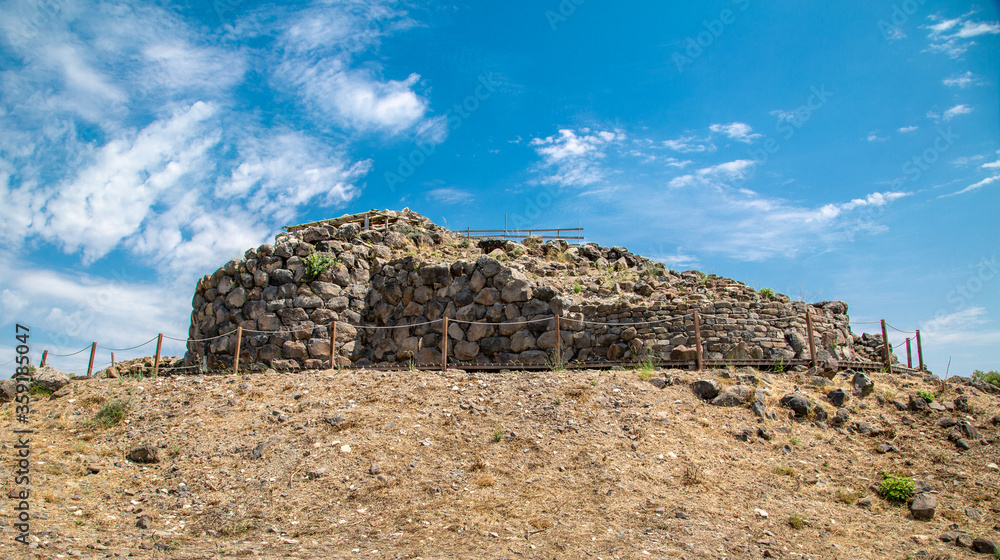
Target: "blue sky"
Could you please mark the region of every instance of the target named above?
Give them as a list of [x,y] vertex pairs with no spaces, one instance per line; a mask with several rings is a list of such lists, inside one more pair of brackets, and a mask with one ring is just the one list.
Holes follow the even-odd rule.
[[[583,225],[588,241],[628,247],[680,270],[696,268],[809,301],[846,300],[857,331],[877,331],[881,317],[903,330],[922,329],[926,361],[935,372],[967,375],[974,369],[1000,369],[1000,267],[996,213],[1000,206],[1000,17],[996,2],[851,1],[802,9],[800,1],[616,2],[585,0],[435,4],[366,1],[271,4],[237,0],[107,3],[45,0],[0,2],[0,333],[0,357],[13,354],[15,321],[33,327],[33,347],[64,354],[96,341],[109,348],[137,345],[160,333],[185,338],[195,281],[246,249],[269,240],[284,226],[375,208],[411,208],[451,228],[552,227]],[[65,370],[86,370],[86,355],[52,360]],[[180,355],[183,345],[168,340],[165,352]],[[150,345],[117,358],[152,353]]]

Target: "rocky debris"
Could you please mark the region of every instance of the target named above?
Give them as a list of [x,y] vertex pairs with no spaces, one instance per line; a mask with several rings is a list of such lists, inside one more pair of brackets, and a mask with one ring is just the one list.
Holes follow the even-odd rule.
[[719,383],[717,381],[710,379],[700,379],[691,383],[690,386],[692,391],[698,399],[709,401],[718,396],[721,390]]
[[[183,369],[184,359],[180,357],[161,356],[159,362],[159,369],[154,368],[155,357],[145,357],[117,362],[113,365],[94,373],[95,377],[113,379],[125,376],[139,376],[150,377],[157,371],[161,375],[168,375],[188,371]],[[241,365],[241,370],[246,366]]]
[[996,554],[998,547],[995,541],[984,537],[979,537],[974,539],[971,545],[971,549],[982,554]]
[[853,395],[860,398],[864,398],[870,395],[874,390],[874,383],[869,376],[861,372],[854,373],[852,380]]
[[728,389],[714,398],[710,403],[715,406],[732,407],[741,406],[749,402],[754,395],[754,388],[742,385],[737,385]]
[[133,447],[127,452],[126,457],[129,461],[142,464],[159,463],[158,451],[157,448],[151,445],[140,445],[142,446]]
[[4,403],[12,401],[16,398],[17,394],[16,385],[17,387],[17,380],[10,378],[12,379],[6,379],[0,380],[0,403]]
[[928,404],[926,400],[922,397],[917,395],[910,395],[908,409],[913,412],[924,412],[928,410]]
[[32,374],[32,381],[36,384],[41,386],[53,392],[57,391],[70,383],[70,379],[68,375],[47,365],[35,370]]
[[828,400],[835,406],[839,407],[843,407],[846,402],[848,397],[848,393],[843,389],[838,388],[829,392],[827,395]]
[[780,401],[781,406],[792,410],[797,418],[803,418],[807,417],[812,409],[812,404],[809,399],[804,393],[796,392],[789,393],[782,397]]
[[909,508],[914,519],[921,520],[929,520],[933,519],[938,504],[935,496],[927,492],[916,494]]

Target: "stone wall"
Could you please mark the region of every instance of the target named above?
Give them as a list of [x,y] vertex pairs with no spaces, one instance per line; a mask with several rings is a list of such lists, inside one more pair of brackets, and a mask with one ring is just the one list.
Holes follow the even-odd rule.
[[[616,298],[598,298],[585,289],[559,291],[547,277],[567,273],[565,265],[537,260],[519,264],[517,258],[530,249],[515,243],[474,259],[439,262],[422,260],[438,245],[454,242],[449,233],[415,214],[419,227],[397,226],[381,231],[363,231],[354,223],[335,228],[319,226],[277,236],[274,245],[262,245],[198,281],[194,298],[187,363],[204,363],[210,368],[231,366],[238,326],[243,328],[241,363],[262,363],[277,369],[329,368],[330,324],[337,321],[336,365],[366,365],[389,362],[440,364],[443,317],[449,317],[449,360],[478,364],[553,363],[557,357],[553,315],[560,315],[561,354],[564,361],[634,361],[651,355],[657,358],[693,359],[694,332],[692,310],[700,310],[705,360],[726,360],[807,358],[805,311],[811,310],[820,360],[877,359],[850,331],[845,302],[811,304],[790,301],[784,295],[769,299],[739,283],[690,271],[678,274],[661,267],[638,281],[614,283],[615,290],[628,292]],[[631,270],[651,262],[619,248],[603,248],[593,245],[570,249],[551,241],[532,250],[541,257],[552,250],[577,262],[575,270]],[[314,252],[325,252],[337,257],[336,265],[312,278],[307,271],[306,260]]]

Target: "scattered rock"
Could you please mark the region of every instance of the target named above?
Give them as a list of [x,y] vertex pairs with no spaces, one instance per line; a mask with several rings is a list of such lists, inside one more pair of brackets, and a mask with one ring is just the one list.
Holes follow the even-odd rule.
[[711,405],[725,407],[734,407],[744,405],[753,394],[753,388],[742,385],[737,385],[716,396],[711,402]]
[[159,462],[158,451],[153,445],[143,445],[141,446],[135,447],[128,451],[126,458],[132,462],[144,464],[157,463]]
[[838,388],[828,393],[827,397],[833,405],[839,407],[843,407],[848,397],[848,393],[842,388]]
[[792,410],[797,417],[803,418],[807,416],[812,408],[812,405],[807,396],[799,392],[794,392],[785,395],[780,401],[781,406]]
[[921,520],[930,520],[934,517],[937,505],[937,500],[932,493],[919,493],[913,500],[910,507],[911,513],[914,519]]
[[980,537],[973,540],[971,547],[974,551],[984,554],[996,554],[998,548],[996,542],[990,539],[984,537]]
[[915,412],[922,412],[927,411],[928,407],[927,401],[922,397],[915,395],[909,395],[909,403],[908,407],[910,411]]
[[150,529],[151,525],[151,518],[147,515],[140,515],[137,520],[136,527],[143,530]]
[[692,382],[690,386],[693,392],[699,399],[706,400],[711,400],[720,394],[720,387],[717,381],[709,379],[701,379]]
[[64,373],[46,365],[40,368],[36,369],[31,379],[37,384],[44,387],[49,390],[55,392],[69,384],[70,380],[69,376]]
[[874,383],[869,376],[861,372],[858,372],[854,374],[852,381],[853,395],[862,398],[869,396],[874,390]]

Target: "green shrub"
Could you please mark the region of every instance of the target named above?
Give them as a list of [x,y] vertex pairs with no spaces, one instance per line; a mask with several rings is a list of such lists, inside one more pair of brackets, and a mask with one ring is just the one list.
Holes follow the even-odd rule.
[[880,486],[879,491],[880,495],[889,502],[907,502],[913,495],[915,486],[911,477],[901,477],[888,474],[882,474],[883,481]]
[[54,391],[44,386],[34,382],[32,382],[29,387],[29,394],[33,397],[41,398],[50,396]]
[[108,403],[97,412],[90,422],[93,425],[103,428],[110,428],[120,423],[126,416],[130,407],[130,401],[117,399]]
[[773,299],[776,293],[772,290],[774,289],[766,288],[762,288],[759,292],[759,294],[763,297],[767,299]]
[[788,518],[789,525],[795,529],[800,529],[809,525],[809,523],[805,517],[798,513],[794,513]]
[[1000,374],[996,371],[990,371],[985,373],[980,370],[975,370],[972,375],[972,380],[975,381],[991,384],[1000,388]]
[[340,264],[338,260],[331,253],[325,252],[314,252],[306,256],[304,260],[307,275],[311,278],[315,278],[324,272]]
[[934,401],[935,397],[934,393],[930,391],[924,390],[918,390],[916,395],[924,400],[928,403],[932,403]]

